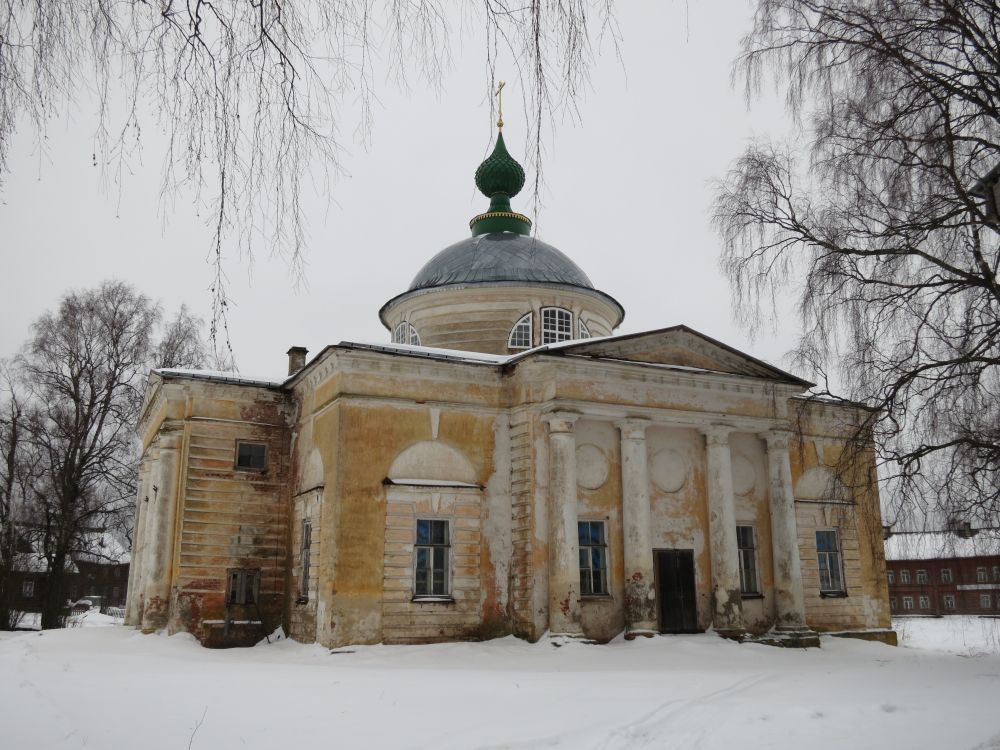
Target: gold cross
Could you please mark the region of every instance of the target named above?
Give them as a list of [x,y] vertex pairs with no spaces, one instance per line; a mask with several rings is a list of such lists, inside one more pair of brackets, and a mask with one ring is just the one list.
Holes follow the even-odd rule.
[[503,126],[502,111],[502,91],[506,82],[500,81],[496,93],[498,100],[498,116],[497,127],[502,130]]

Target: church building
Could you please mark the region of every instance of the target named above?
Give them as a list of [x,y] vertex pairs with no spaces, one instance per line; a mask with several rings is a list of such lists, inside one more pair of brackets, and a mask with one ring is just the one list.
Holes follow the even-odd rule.
[[431,257],[404,291],[388,300],[378,312],[392,343],[340,342],[309,358],[300,346],[288,351],[288,377],[268,382],[220,372],[159,370],[150,375],[139,429],[142,455],[126,622],[145,631],[191,632],[207,646],[249,645],[280,625],[294,639],[328,646],[482,639],[512,634],[535,641],[543,636],[594,640],[713,630],[723,636],[794,645],[818,645],[817,631],[892,639],[873,454],[858,452],[844,477],[842,458],[863,407],[804,399],[811,383],[682,325],[616,336],[626,311],[563,252],[531,235],[531,221],[510,207],[525,181],[523,168],[506,151],[502,131],[474,177],[490,208],[471,220],[471,235]]

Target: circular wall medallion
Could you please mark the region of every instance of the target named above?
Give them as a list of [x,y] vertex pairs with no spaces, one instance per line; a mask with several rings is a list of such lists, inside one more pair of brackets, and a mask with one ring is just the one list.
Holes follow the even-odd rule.
[[593,490],[600,488],[607,480],[609,472],[609,464],[606,455],[598,446],[591,444],[583,444],[576,449],[577,471],[577,478],[579,486]]
[[746,495],[753,491],[756,485],[757,473],[755,466],[748,458],[742,455],[735,455],[732,459],[732,472],[733,490],[735,494],[742,495]]
[[688,467],[685,458],[675,450],[669,449],[663,449],[653,455],[650,467],[650,475],[655,486],[664,492],[671,493],[676,492],[683,488],[687,479]]

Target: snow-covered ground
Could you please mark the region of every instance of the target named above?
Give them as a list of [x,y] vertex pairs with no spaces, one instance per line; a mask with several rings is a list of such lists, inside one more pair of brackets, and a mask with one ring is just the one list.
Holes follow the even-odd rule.
[[205,651],[189,636],[142,635],[121,626],[0,635],[0,748],[211,748],[215,750],[295,747],[354,748],[826,748],[1000,748],[1000,655],[967,656],[826,637],[822,648],[805,651],[726,642],[711,634],[619,641],[604,646],[531,644],[509,638],[483,643],[358,647],[334,651],[285,641],[252,649]]
[[900,645],[904,647],[926,649],[968,656],[975,656],[987,654],[1000,655],[1000,617],[955,616],[942,617],[901,617],[893,619],[893,627],[897,633]]

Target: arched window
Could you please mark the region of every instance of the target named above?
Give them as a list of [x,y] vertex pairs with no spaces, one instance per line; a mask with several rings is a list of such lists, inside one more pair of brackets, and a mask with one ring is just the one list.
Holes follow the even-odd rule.
[[573,316],[570,311],[560,308],[541,308],[542,318],[541,343],[546,344],[569,340],[573,337]]
[[579,339],[587,339],[591,338],[591,334],[588,328],[581,318],[579,321]]
[[419,335],[414,327],[405,321],[398,324],[393,331],[392,338],[392,343],[408,344],[417,346],[421,345]]
[[524,349],[531,348],[532,342],[532,313],[529,312],[517,321],[511,330],[508,343],[509,348],[514,349]]

